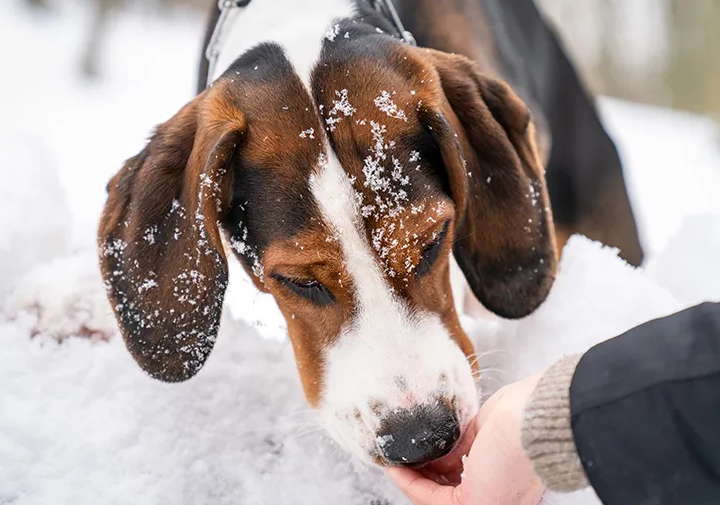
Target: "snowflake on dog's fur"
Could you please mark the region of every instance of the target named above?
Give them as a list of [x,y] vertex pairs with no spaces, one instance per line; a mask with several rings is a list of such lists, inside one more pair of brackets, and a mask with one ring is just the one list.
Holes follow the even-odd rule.
[[[406,188],[410,185],[410,178],[406,174],[406,169],[399,153],[395,153],[396,142],[387,138],[387,126],[370,120],[370,131],[373,140],[369,155],[364,159],[362,185],[367,190],[364,194],[356,190],[356,198],[362,217],[371,220],[373,226],[370,235],[371,245],[384,264],[386,275],[392,278],[401,276],[405,283],[409,282],[409,277],[415,268],[414,262],[409,255],[412,246],[418,246],[419,237],[406,228],[403,217],[406,212],[417,214],[425,210],[425,204],[415,205],[409,202]],[[420,159],[419,153],[412,150],[407,161],[416,164]]]
[[[404,205],[408,198],[406,190],[396,187],[410,185],[409,178],[403,175],[403,167],[399,160],[393,155],[388,156],[388,152],[394,149],[395,141],[386,141],[384,137],[387,131],[386,127],[374,121],[371,121],[371,131],[374,143],[370,154],[365,158],[363,167],[364,181],[364,186],[369,188],[374,194],[374,201],[368,204],[375,206],[376,213],[374,217],[378,219],[385,217],[397,217],[404,209]],[[388,175],[386,167],[389,157],[392,169]]]
[[[133,338],[143,339],[149,331],[168,331],[162,341],[152,346],[138,348],[138,352],[153,360],[168,354],[176,354],[186,370],[195,371],[201,367],[213,345],[218,327],[223,294],[227,280],[220,278],[209,278],[200,271],[223,271],[225,267],[222,256],[212,245],[207,225],[213,226],[202,212],[206,202],[212,202],[217,209],[221,201],[221,189],[217,181],[225,174],[223,168],[213,173],[200,173],[195,213],[189,213],[177,199],[172,201],[167,213],[145,227],[141,236],[136,238],[132,248],[121,238],[111,237],[100,247],[109,271],[104,271],[104,282],[114,304],[114,309],[123,321],[123,327]],[[177,241],[185,232],[197,237],[192,246],[184,251],[178,259],[178,272],[174,275],[159,275],[149,268],[142,255],[132,253],[139,246],[166,246],[172,241]],[[168,306],[165,294],[171,295],[176,303]],[[132,217],[124,223],[124,229],[130,229]]]
[[390,117],[402,120],[406,122],[408,121],[404,111],[401,109],[393,102],[392,97],[395,93],[394,91],[392,94],[387,91],[383,90],[380,95],[374,99],[374,103],[381,111],[386,113]]
[[328,30],[325,35],[325,38],[330,41],[334,41],[337,36],[339,33],[340,29],[339,24],[336,24],[331,27]]
[[537,206],[539,195],[532,180],[529,183],[529,192],[527,196],[530,200],[533,207]]
[[[329,131],[333,132],[336,128],[336,126],[342,119],[341,114],[345,117],[351,116],[357,111],[350,103],[348,97],[348,89],[342,89],[342,90],[334,92],[338,99],[333,101],[333,107],[328,112],[328,117],[325,118],[325,121],[328,126]],[[321,105],[321,112],[323,107]]]
[[230,246],[235,252],[244,257],[250,262],[253,274],[262,282],[264,279],[264,269],[257,252],[247,243],[248,231],[247,227],[240,221],[237,228],[241,231],[242,235],[235,235],[230,238]]

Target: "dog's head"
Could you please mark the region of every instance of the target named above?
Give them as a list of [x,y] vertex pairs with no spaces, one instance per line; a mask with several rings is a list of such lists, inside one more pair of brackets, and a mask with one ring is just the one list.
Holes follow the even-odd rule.
[[450,288],[449,261],[452,252],[478,299],[496,314],[517,319],[533,311],[546,297],[557,269],[554,235],[543,174],[534,148],[528,110],[506,84],[481,75],[471,62],[461,57],[407,46],[379,34],[366,36],[365,42],[326,44],[309,86],[301,82],[279,46],[261,45],[242,56],[218,81],[158,128],[143,152],[130,159],[109,184],[109,196],[99,231],[101,265],[110,298],[128,348],[143,370],[163,381],[184,381],[197,373],[210,354],[217,334],[228,273],[223,237],[261,290],[272,293],[285,317],[308,403],[320,410],[332,435],[349,451],[380,464],[420,464],[448,453],[477,408],[472,344],[459,325]]

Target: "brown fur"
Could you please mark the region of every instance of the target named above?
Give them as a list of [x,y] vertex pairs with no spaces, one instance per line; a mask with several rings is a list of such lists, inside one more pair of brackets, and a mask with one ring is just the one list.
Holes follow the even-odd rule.
[[[216,93],[207,92],[186,106],[170,121],[159,128],[152,141],[138,156],[129,160],[108,186],[109,198],[100,224],[99,241],[102,273],[108,284],[109,294],[129,349],[142,368],[152,375],[169,381],[182,380],[192,375],[201,367],[212,348],[219,321],[222,296],[227,280],[226,261],[216,221],[227,207],[231,182],[224,174],[224,164],[232,155],[246,128],[244,117],[226,106]],[[201,175],[217,181],[217,187],[201,187]],[[202,244],[195,256],[187,253],[196,242]],[[200,220],[195,219],[196,214],[204,217]],[[180,229],[179,238],[173,233]]]
[[[548,182],[556,223],[565,228],[569,234],[578,233],[620,249],[620,255],[633,265],[640,265],[644,258],[617,151],[601,124],[592,99],[554,32],[531,0],[394,0],[404,25],[412,32],[421,46],[466,56],[475,62],[484,74],[509,82],[532,109],[536,127],[535,139]],[[559,235],[557,241],[561,247],[565,241]]]
[[[348,321],[354,312],[353,287],[352,280],[343,266],[342,252],[329,231],[322,227],[319,231],[308,231],[283,242],[272,245],[265,253],[264,264],[268,276],[266,285],[275,298],[287,322],[297,365],[307,400],[313,406],[317,406],[322,392],[322,375],[324,368],[323,351],[336,340],[344,323]],[[292,293],[272,276],[279,274],[289,278],[316,279],[329,289],[336,298],[336,303],[326,307],[318,307],[311,302]]]

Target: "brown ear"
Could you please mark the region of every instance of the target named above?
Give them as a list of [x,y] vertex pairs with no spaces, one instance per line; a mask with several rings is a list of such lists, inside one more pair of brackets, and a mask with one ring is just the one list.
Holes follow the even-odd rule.
[[552,218],[543,170],[532,139],[534,135],[528,108],[507,84],[480,74],[474,63],[463,57],[429,50],[428,54],[437,71],[444,95],[423,113],[439,145],[448,174],[450,188],[460,215],[454,245],[454,255],[475,295],[486,307],[502,317],[519,318],[528,315],[546,299],[556,273],[557,257]]
[[243,114],[228,106],[210,90],[202,94],[183,108],[178,114],[158,128],[143,151],[128,161],[108,184],[108,198],[100,223],[98,237],[101,269],[111,303],[128,349],[141,367],[153,377],[166,381],[183,381],[195,375],[203,365],[213,347],[218,330],[228,271],[217,223],[229,205],[232,188],[232,175],[225,168],[246,128]]

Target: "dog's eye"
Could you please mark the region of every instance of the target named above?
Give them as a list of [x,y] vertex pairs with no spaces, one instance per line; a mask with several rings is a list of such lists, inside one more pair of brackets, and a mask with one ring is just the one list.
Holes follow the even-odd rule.
[[436,240],[425,248],[422,254],[416,270],[416,276],[420,277],[428,273],[439,257],[443,242],[448,230],[449,222],[446,222],[442,230]]
[[335,301],[333,294],[322,284],[318,281],[313,279],[301,279],[285,277],[277,274],[273,276],[292,292],[320,306],[325,306],[329,305]]

